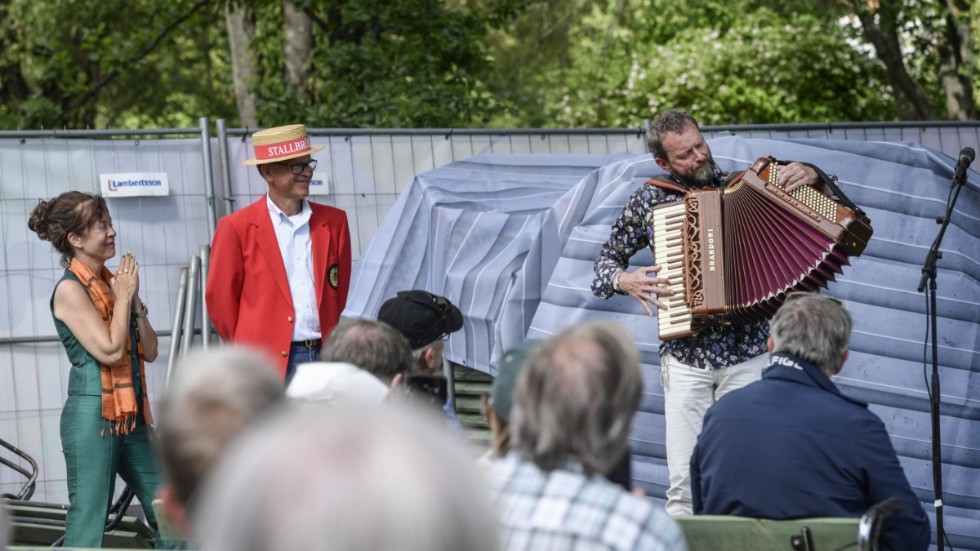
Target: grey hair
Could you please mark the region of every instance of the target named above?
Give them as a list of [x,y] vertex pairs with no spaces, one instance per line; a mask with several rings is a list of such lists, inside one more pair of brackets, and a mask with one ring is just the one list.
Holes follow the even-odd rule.
[[190,506],[200,481],[232,440],[258,416],[278,404],[283,403],[284,393],[283,385],[275,366],[257,351],[231,346],[195,351],[180,359],[175,368],[174,376],[160,404],[156,432],[159,442],[158,448],[163,470],[179,501],[186,506]]
[[510,428],[514,451],[548,471],[563,466],[570,460],[578,460],[587,473],[608,474],[625,452],[633,418],[641,400],[643,383],[639,365],[639,354],[631,337],[622,327],[610,322],[597,321],[570,327],[542,342],[532,355],[519,377],[516,387]]
[[413,371],[412,352],[407,339],[398,331],[384,322],[361,318],[342,319],[323,344],[320,360],[330,362],[344,362],[353,364],[367,371],[389,385],[397,374],[407,375]]
[[774,344],[774,352],[783,352],[792,354],[815,365],[829,377],[835,375],[839,369],[842,355],[847,351],[852,327],[852,319],[849,313],[837,299],[814,293],[798,293],[791,294],[787,300],[778,310],[770,322],[770,331]]
[[310,404],[314,407],[285,411],[240,442],[207,482],[196,522],[201,549],[212,551],[324,551],[336,549],[371,551],[492,551],[497,549],[496,526],[487,488],[474,463],[461,444],[452,440],[437,419],[412,409],[388,404],[377,406],[347,403],[336,405]]
[[669,109],[660,112],[651,122],[647,130],[647,143],[648,151],[653,154],[654,158],[669,161],[667,153],[663,146],[663,139],[666,134],[679,133],[683,131],[688,125],[692,124],[699,129],[697,121],[689,113],[682,111]]

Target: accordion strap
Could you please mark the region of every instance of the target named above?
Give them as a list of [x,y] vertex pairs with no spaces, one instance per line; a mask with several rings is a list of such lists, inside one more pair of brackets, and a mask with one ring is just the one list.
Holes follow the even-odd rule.
[[680,193],[685,194],[692,189],[672,180],[663,179],[656,177],[652,177],[646,181],[645,184]]

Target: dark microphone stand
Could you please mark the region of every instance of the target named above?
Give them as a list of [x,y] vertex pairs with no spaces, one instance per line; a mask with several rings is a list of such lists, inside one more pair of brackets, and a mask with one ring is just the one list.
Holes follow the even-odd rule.
[[933,479],[934,485],[936,526],[937,534],[937,549],[944,549],[946,541],[943,520],[941,444],[940,429],[940,381],[938,371],[937,304],[937,262],[942,256],[940,246],[949,223],[959,194],[966,182],[966,169],[973,161],[974,151],[967,147],[961,154],[951,184],[955,189],[947,206],[946,214],[936,221],[942,226],[928,253],[922,269],[922,275],[918,287],[918,292],[924,292],[927,279],[929,283],[929,305],[928,309],[930,329],[932,364],[931,381],[929,391],[931,410]]

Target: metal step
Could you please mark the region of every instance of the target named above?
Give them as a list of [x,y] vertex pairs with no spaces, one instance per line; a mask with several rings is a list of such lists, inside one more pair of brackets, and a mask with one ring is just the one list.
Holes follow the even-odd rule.
[[[8,501],[7,509],[14,536],[12,544],[22,546],[50,546],[64,535],[67,505],[24,501]],[[118,528],[105,533],[102,547],[136,549],[153,547],[153,532],[143,520],[134,516],[123,516]]]
[[489,448],[491,440],[491,434],[487,422],[482,413],[482,396],[489,394],[493,380],[492,376],[477,370],[456,364],[453,365],[455,404],[456,413],[466,432],[468,441],[479,450],[485,450]]

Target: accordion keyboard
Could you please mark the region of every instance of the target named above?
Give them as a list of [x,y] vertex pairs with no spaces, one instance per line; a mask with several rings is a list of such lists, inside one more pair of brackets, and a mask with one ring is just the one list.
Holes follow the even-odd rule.
[[654,207],[651,214],[653,231],[652,249],[655,263],[662,267],[656,277],[669,279],[668,288],[674,291],[673,295],[658,298],[667,308],[658,310],[658,328],[660,340],[665,340],[686,336],[694,333],[691,324],[691,310],[685,298],[684,269],[685,256],[683,232],[686,214],[686,206],[684,201]]

